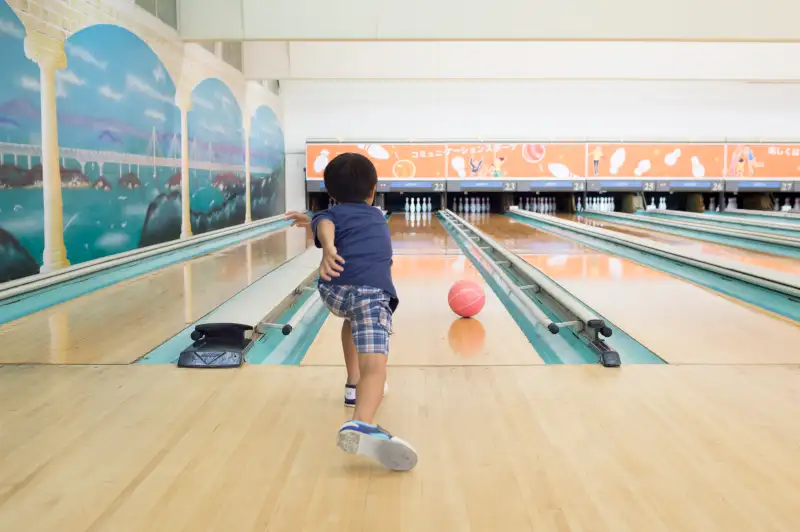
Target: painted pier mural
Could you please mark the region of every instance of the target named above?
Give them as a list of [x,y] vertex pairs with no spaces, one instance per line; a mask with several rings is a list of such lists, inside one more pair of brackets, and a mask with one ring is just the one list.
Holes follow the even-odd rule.
[[[57,101],[65,244],[69,261],[74,264],[179,238],[181,222],[181,135],[180,112],[175,103],[176,87],[163,63],[147,44],[121,26],[96,25],[73,34],[65,44],[68,68],[57,73]],[[0,3],[0,47],[4,52],[4,68],[0,73],[0,283],[38,273],[44,246],[44,208],[42,192],[39,67],[24,54],[25,28],[5,2]],[[245,222],[245,150],[242,110],[227,85],[216,79],[207,79],[193,89],[193,108],[189,113],[190,202],[192,230],[197,234]],[[284,142],[280,125],[270,109],[263,107],[257,110],[251,136],[253,218],[272,216],[282,212],[284,203]]]

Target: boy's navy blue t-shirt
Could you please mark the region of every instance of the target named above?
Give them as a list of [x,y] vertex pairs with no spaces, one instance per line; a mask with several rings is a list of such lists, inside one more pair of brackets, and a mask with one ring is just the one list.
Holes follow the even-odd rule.
[[361,285],[382,289],[392,297],[391,308],[395,310],[399,301],[391,276],[392,256],[393,252],[390,234],[386,219],[380,210],[365,203],[346,203],[337,205],[314,215],[311,225],[316,247],[322,247],[316,235],[318,223],[324,219],[329,219],[335,226],[334,244],[338,253],[345,261],[340,276],[329,281],[320,279],[320,283],[329,283],[333,285]]

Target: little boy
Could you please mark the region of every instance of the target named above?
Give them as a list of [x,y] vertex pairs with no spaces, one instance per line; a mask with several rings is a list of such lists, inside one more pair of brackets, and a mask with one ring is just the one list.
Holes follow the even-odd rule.
[[[347,374],[345,390],[345,405],[355,407],[353,419],[339,428],[337,446],[346,452],[367,456],[394,470],[411,470],[417,463],[417,452],[407,443],[374,424],[374,418],[383,397],[393,313],[399,302],[391,276],[392,246],[387,222],[381,211],[371,206],[377,186],[377,172],[371,161],[360,154],[346,153],[335,157],[324,169],[324,183],[329,195],[339,204],[315,215],[310,221],[316,246],[323,250],[318,289],[321,299],[333,314],[344,319],[341,336]],[[300,213],[288,213],[289,217],[302,224],[309,222],[308,217]]]

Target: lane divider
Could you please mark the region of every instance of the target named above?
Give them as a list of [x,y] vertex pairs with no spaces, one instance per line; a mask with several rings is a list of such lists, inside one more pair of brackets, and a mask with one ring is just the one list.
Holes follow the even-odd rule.
[[671,274],[800,322],[800,275],[794,275],[711,256],[641,238],[554,217],[513,208],[508,213],[536,227],[572,240],[576,240],[589,246]]

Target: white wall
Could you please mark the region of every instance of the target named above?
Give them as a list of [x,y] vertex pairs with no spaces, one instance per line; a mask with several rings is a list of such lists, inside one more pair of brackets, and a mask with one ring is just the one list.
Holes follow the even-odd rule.
[[490,2],[483,0],[342,0],[333,3],[328,0],[179,0],[179,11],[183,37],[191,39],[270,40],[357,39],[488,40],[532,39],[639,40],[663,39],[678,40],[796,40],[800,38],[800,2],[793,0],[675,0],[668,2],[633,0],[494,0]]
[[367,42],[245,42],[245,75],[250,78],[311,79],[550,79],[701,80],[705,81],[784,80],[800,81],[800,62],[786,59],[800,56],[800,43],[691,42]]
[[280,83],[285,115],[287,152],[301,152],[307,139],[474,139],[655,140],[800,139],[800,85],[726,82],[591,81],[309,81],[287,80]]

